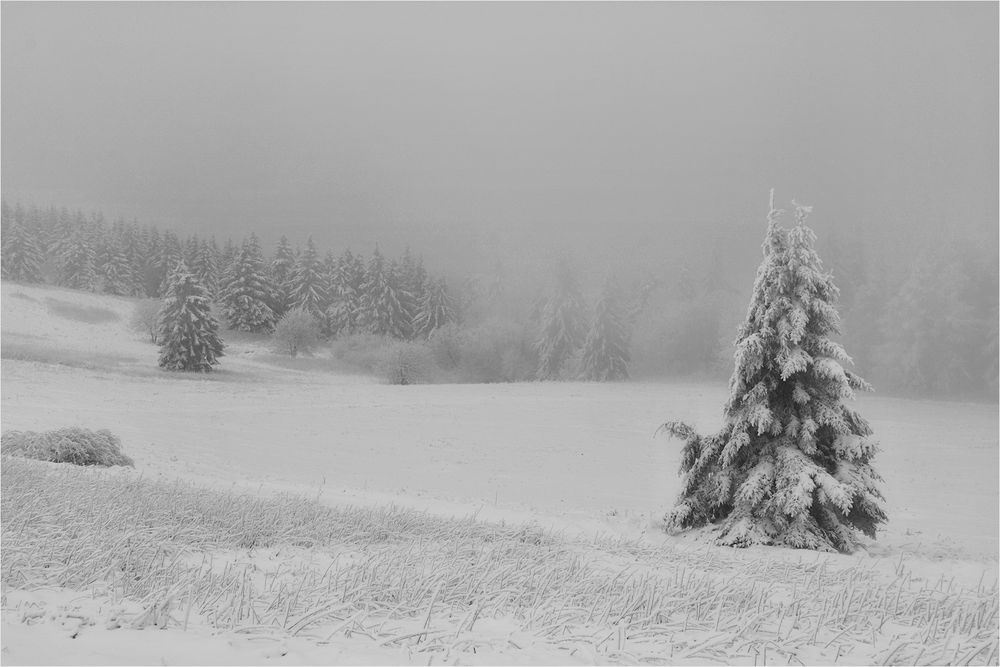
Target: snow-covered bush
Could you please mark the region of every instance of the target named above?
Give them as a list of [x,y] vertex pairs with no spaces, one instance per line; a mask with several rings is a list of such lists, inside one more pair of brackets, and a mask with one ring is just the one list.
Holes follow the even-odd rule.
[[531,338],[524,328],[512,322],[494,319],[475,327],[463,331],[460,337],[460,349],[459,375],[462,381],[476,383],[525,381],[533,378],[537,367],[537,355]]
[[378,374],[388,384],[404,385],[428,383],[434,380],[436,368],[431,351],[426,345],[419,343],[397,341],[383,349],[381,358],[378,364]]
[[151,344],[157,344],[159,332],[159,316],[162,304],[161,300],[155,299],[144,299],[137,302],[133,310],[130,320],[130,328],[136,332],[149,337]]
[[0,438],[0,454],[15,456],[57,463],[69,463],[82,466],[134,466],[133,460],[122,452],[120,439],[108,430],[94,431],[76,427],[69,427],[45,432],[19,431],[4,432]]
[[299,352],[309,354],[319,342],[320,338],[319,325],[313,315],[303,307],[299,306],[287,312],[277,323],[273,336],[273,342],[278,349],[289,354],[295,358]]
[[375,372],[386,348],[393,344],[394,340],[388,336],[383,336],[369,333],[359,332],[337,338],[330,342],[331,354],[333,358],[344,362],[361,370],[369,372]]
[[443,370],[450,371],[458,367],[461,360],[462,331],[461,327],[452,321],[432,331],[428,339],[428,345],[431,350],[435,363]]

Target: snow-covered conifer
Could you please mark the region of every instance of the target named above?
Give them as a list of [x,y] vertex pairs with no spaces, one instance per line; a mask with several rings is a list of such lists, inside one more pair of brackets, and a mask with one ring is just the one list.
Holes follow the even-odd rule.
[[288,293],[289,303],[292,308],[301,308],[306,310],[318,319],[324,317],[325,311],[329,304],[328,289],[328,282],[314,242],[311,236],[307,240],[306,247],[297,258],[288,285]]
[[403,323],[404,336],[409,339],[418,335],[415,322],[418,315],[427,290],[427,274],[421,258],[413,256],[408,246],[396,268],[397,282],[400,288],[400,300],[403,313]]
[[275,298],[271,306],[277,316],[282,316],[291,306],[289,294],[290,284],[296,262],[295,252],[286,236],[282,235],[279,240],[274,257],[270,265],[271,280],[275,288]]
[[207,292],[181,261],[170,274],[159,322],[159,366],[167,370],[209,372],[223,354],[223,344],[218,334],[218,323],[212,315]]
[[867,422],[845,404],[855,389],[870,389],[866,382],[843,366],[851,361],[843,348],[829,338],[838,332],[839,317],[834,305],[839,292],[814,249],[815,234],[803,223],[810,209],[796,205],[796,225],[788,230],[777,224],[782,211],[774,211],[773,196],[761,261],[747,315],[739,330],[724,426],[714,435],[704,437],[682,422],[669,422],[662,428],[685,441],[681,462],[682,491],[666,522],[672,530],[716,524],[718,543],[726,545],[774,544],[799,548],[850,551],[857,545],[856,529],[874,538],[876,527],[886,520],[878,476],[870,462],[879,447]]
[[101,253],[101,260],[98,270],[102,283],[102,289],[105,293],[122,296],[132,296],[135,292],[136,283],[135,275],[126,252],[117,238],[110,238],[105,243]]
[[172,231],[166,231],[163,235],[158,262],[156,266],[157,274],[160,278],[158,293],[161,297],[165,296],[169,284],[170,274],[177,265],[182,262],[184,255],[181,244],[177,236]]
[[60,284],[71,288],[87,290],[93,290],[96,284],[96,252],[92,241],[82,229],[75,233],[71,242],[66,245],[64,253],[60,259]]
[[25,224],[11,220],[4,228],[2,242],[2,255],[0,255],[0,269],[4,278],[29,282],[37,282],[41,280],[41,267],[44,257],[36,238],[36,233]]
[[541,335],[536,345],[539,353],[538,380],[557,379],[565,363],[581,346],[586,335],[585,322],[585,307],[577,281],[567,262],[561,261],[557,267],[555,285],[552,293],[541,309],[540,315],[541,327]]
[[386,266],[385,260],[377,245],[369,262],[361,288],[360,317],[363,326],[372,333],[379,335],[390,335],[402,339],[405,335],[405,314],[401,305],[398,287],[395,283],[395,273],[390,266]]
[[327,320],[330,333],[334,335],[350,334],[358,329],[361,305],[362,286],[365,274],[365,268],[361,258],[347,250],[337,261],[336,267],[331,280],[331,305],[327,311]]
[[594,319],[583,348],[581,374],[584,380],[601,381],[613,381],[629,379],[628,367],[630,362],[628,315],[624,306],[624,294],[613,276],[609,275],[604,284],[602,292],[596,305]]
[[276,318],[269,304],[273,297],[273,289],[267,277],[258,240],[252,233],[250,238],[244,242],[241,249],[226,273],[220,288],[219,299],[231,330],[268,333],[273,330]]
[[219,265],[220,274],[226,273],[236,259],[240,250],[233,241],[231,237],[226,239],[227,240],[222,250]]
[[218,252],[213,243],[206,240],[200,241],[196,250],[193,250],[193,259],[190,267],[197,280],[204,286],[210,297],[214,297],[218,291]]
[[443,277],[433,281],[429,281],[429,287],[425,289],[413,326],[415,336],[429,337],[433,331],[449,323],[457,321],[454,302]]

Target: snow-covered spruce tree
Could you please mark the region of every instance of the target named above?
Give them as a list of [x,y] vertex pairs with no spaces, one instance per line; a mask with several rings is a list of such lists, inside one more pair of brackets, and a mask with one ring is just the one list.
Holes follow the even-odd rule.
[[0,271],[3,277],[15,280],[29,282],[39,282],[42,278],[41,267],[44,257],[33,232],[23,223],[11,221],[3,229],[2,248],[2,257],[0,257]]
[[220,287],[219,300],[231,329],[250,332],[269,333],[273,330],[276,318],[269,304],[273,295],[273,288],[267,278],[259,244],[255,235],[251,234],[250,238],[245,242],[226,273]]
[[98,268],[98,272],[103,284],[102,288],[105,293],[122,296],[131,296],[135,294],[136,288],[135,275],[127,254],[117,238],[111,238],[106,241],[102,250]]
[[159,366],[167,370],[209,372],[223,354],[223,343],[218,334],[218,323],[211,314],[210,301],[206,290],[181,261],[170,275],[159,321]]
[[93,290],[97,279],[95,263],[96,263],[96,252],[92,241],[84,231],[77,231],[60,259],[60,284],[72,288],[86,290]]
[[161,281],[158,290],[158,295],[162,297],[165,296],[169,283],[171,271],[183,260],[183,251],[178,237],[172,231],[166,231],[163,235],[159,258],[156,267]]
[[685,441],[681,461],[682,489],[675,508],[666,516],[669,530],[716,524],[718,544],[736,546],[767,544],[832,551],[852,551],[857,545],[856,529],[874,538],[877,525],[886,521],[879,484],[880,478],[870,463],[879,446],[865,420],[843,403],[858,389],[871,390],[866,382],[842,366],[851,359],[830,336],[838,332],[837,289],[813,247],[815,235],[803,222],[810,209],[796,205],[796,226],[786,230],[777,223],[782,212],[773,209],[773,193],[762,262],[758,270],[746,319],[739,329],[723,429],[714,435],[704,437],[682,422],[668,422],[661,428]]
[[219,253],[213,238],[210,242],[204,239],[200,242],[191,265],[191,269],[197,279],[206,289],[210,297],[214,297],[218,292],[218,257]]
[[624,294],[613,276],[609,275],[604,284],[602,292],[596,305],[593,323],[585,341],[583,349],[581,375],[583,379],[594,381],[615,381],[628,379],[629,375],[628,366],[630,362],[628,315],[625,308]]
[[577,281],[569,266],[565,261],[561,261],[557,268],[554,290],[542,307],[540,312],[541,334],[537,344],[539,355],[539,366],[536,377],[540,380],[557,379],[565,362],[582,346],[586,334],[585,315],[585,307]]
[[388,267],[377,245],[369,262],[361,287],[361,295],[359,307],[359,319],[362,326],[372,333],[378,335],[388,335],[403,339],[405,331],[405,313],[400,302],[399,289],[395,282],[395,272]]
[[331,291],[332,303],[327,312],[327,319],[329,330],[332,335],[350,334],[357,330],[359,325],[361,302],[361,290],[364,279],[365,269],[361,258],[347,250],[337,261],[336,267],[331,280]]
[[449,323],[456,321],[455,305],[444,278],[439,278],[431,281],[426,281],[428,285],[425,290],[416,315],[413,321],[413,327],[415,335],[425,338],[429,337],[433,331]]
[[407,339],[412,339],[419,334],[415,322],[426,294],[428,277],[421,258],[413,256],[408,246],[396,268],[397,282],[400,287],[401,306],[404,313],[404,334]]
[[328,306],[328,283],[323,264],[320,259],[314,242],[311,236],[307,240],[306,247],[296,259],[292,273],[288,283],[288,300],[291,308],[300,308],[309,312],[318,320],[325,316],[325,311]]
[[271,306],[276,316],[280,317],[291,308],[289,294],[289,283],[292,276],[296,262],[295,252],[286,236],[282,235],[279,240],[274,257],[270,265],[270,270],[272,282],[275,288],[275,297]]

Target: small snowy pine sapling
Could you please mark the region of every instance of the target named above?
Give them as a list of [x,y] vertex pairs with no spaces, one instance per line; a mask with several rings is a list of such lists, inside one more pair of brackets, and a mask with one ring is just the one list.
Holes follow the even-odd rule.
[[682,491],[666,522],[670,531],[715,524],[718,544],[734,546],[769,544],[829,551],[851,552],[858,544],[856,530],[874,538],[877,526],[886,521],[879,476],[870,464],[879,447],[867,422],[844,403],[858,390],[870,390],[869,384],[843,366],[852,362],[843,348],[829,337],[838,333],[839,317],[834,305],[839,292],[814,249],[815,234],[804,223],[810,208],[795,205],[796,226],[786,230],[777,223],[782,212],[773,208],[773,191],[763,260],[758,270],[747,315],[739,330],[723,429],[713,435],[704,437],[682,422],[668,422],[661,428],[684,441],[681,465]]

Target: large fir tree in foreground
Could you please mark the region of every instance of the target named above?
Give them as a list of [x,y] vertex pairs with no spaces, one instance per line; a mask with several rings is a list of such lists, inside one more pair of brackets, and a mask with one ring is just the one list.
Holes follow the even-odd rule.
[[167,370],[209,372],[223,354],[223,344],[218,334],[218,323],[211,314],[207,291],[190,272],[182,262],[168,278],[167,291],[160,314],[159,327],[159,339],[160,343],[159,366]]
[[662,427],[669,433],[684,440],[681,468],[684,483],[676,506],[666,519],[670,530],[716,524],[718,544],[737,546],[770,544],[809,549],[851,551],[858,545],[856,530],[874,538],[877,525],[886,521],[879,484],[881,479],[870,463],[878,447],[867,422],[843,402],[854,397],[853,389],[871,389],[864,380],[842,367],[851,361],[842,347],[829,338],[838,332],[839,317],[834,307],[838,291],[814,249],[815,234],[803,222],[811,209],[795,205],[796,224],[789,230],[777,224],[782,212],[774,210],[772,201],[762,263],[759,267],[747,316],[739,331],[724,426],[717,434],[704,437],[682,422],[669,422]]

